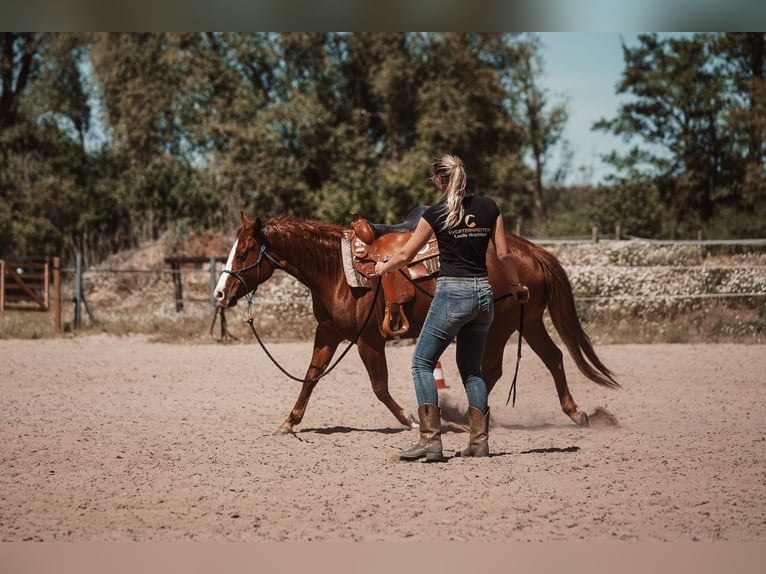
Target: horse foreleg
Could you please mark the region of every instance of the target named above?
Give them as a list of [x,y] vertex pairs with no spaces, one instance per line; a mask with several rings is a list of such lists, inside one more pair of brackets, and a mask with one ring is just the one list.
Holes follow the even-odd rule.
[[542,317],[525,323],[524,328],[524,339],[530,347],[540,358],[553,376],[562,411],[576,424],[580,426],[588,426],[588,417],[586,413],[579,410],[569,390],[563,365],[563,354],[550,337],[545,328]]
[[287,418],[277,430],[277,434],[285,434],[294,432],[294,426],[299,424],[303,418],[312,392],[318,381],[310,381],[323,373],[328,366],[339,344],[341,339],[337,336],[324,329],[320,325],[316,330],[313,350],[310,364],[304,378],[307,382],[303,382],[296,402]]
[[388,386],[388,372],[387,363],[385,355],[385,343],[375,344],[371,344],[360,339],[357,344],[360,357],[369,375],[373,391],[377,398],[388,408],[401,424],[411,428],[413,426],[412,419],[408,417],[403,408],[394,400],[390,394]]

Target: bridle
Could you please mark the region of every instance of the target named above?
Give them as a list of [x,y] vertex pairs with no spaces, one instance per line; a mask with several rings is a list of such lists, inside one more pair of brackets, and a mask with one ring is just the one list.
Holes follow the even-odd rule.
[[[284,270],[284,266],[271,255],[267,251],[266,245],[264,241],[261,245],[257,260],[252,264],[238,270],[228,269],[223,269],[222,273],[228,273],[240,282],[246,290],[246,296],[248,304],[247,316],[252,320],[252,305],[253,297],[260,283],[260,275],[261,265],[264,257],[270,261],[276,268]],[[258,271],[256,286],[251,291],[241,274],[254,268]]]

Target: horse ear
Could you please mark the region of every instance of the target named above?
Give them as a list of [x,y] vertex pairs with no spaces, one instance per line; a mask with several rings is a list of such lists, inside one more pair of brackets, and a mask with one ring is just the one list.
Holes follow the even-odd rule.
[[255,221],[251,222],[243,211],[240,211],[240,214],[242,226],[244,228],[252,227],[251,235],[255,238],[259,238],[261,234],[262,228],[262,223],[261,219],[257,217]]

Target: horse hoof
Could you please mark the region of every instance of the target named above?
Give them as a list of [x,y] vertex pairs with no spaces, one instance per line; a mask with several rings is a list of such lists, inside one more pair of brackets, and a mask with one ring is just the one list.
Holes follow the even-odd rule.
[[275,432],[274,430],[274,435],[281,435],[294,434],[293,428],[289,426],[287,427],[283,425],[282,424]]
[[587,413],[581,411],[578,426],[584,428],[588,428],[590,425],[589,417],[588,417]]

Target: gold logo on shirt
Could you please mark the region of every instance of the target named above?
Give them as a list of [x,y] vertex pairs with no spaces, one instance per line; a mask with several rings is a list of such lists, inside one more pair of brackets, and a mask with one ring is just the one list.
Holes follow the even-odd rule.
[[471,222],[471,220],[475,218],[475,216],[471,214],[469,214],[465,216],[464,221],[466,226],[470,228],[472,228],[476,226],[476,222]]

